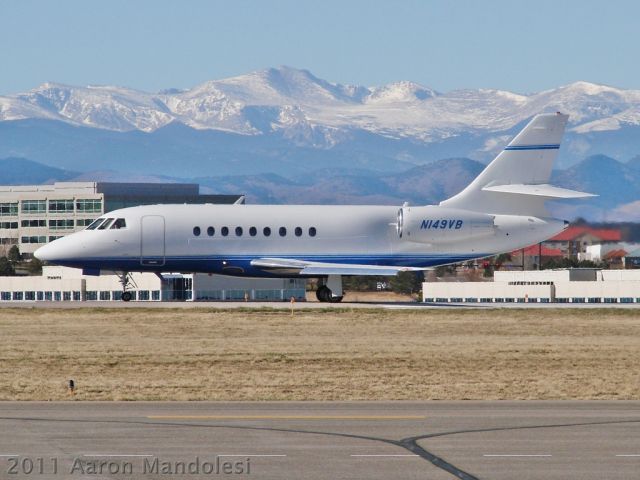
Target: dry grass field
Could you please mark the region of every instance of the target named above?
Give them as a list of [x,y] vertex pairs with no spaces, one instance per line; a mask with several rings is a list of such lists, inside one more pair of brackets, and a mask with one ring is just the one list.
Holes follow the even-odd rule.
[[244,400],[481,399],[640,399],[640,313],[633,310],[562,309],[401,311],[375,310],[299,310],[293,318],[288,311],[192,309],[91,309],[68,310],[20,308],[0,310],[0,400],[25,400],[70,399],[65,383],[72,377],[77,384],[76,400]]

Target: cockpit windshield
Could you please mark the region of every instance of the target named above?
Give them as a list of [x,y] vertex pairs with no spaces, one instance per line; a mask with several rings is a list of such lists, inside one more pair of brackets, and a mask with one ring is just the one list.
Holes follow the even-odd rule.
[[98,230],[105,230],[109,228],[114,221],[116,219],[111,218],[107,218],[105,222],[101,224],[98,228]]
[[93,230],[95,229],[101,224],[105,221],[105,218],[98,218],[87,227],[86,230]]
[[117,218],[113,224],[112,223],[111,229],[121,229],[126,228],[126,222],[124,218]]
[[115,218],[98,218],[89,225],[85,230],[95,230],[118,229],[122,229],[126,228],[126,220],[123,218],[113,219]]

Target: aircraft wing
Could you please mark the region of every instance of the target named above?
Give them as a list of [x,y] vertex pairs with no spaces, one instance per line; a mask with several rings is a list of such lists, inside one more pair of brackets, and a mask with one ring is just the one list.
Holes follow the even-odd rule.
[[368,265],[346,264],[340,264],[308,261],[276,258],[263,258],[251,260],[251,265],[274,273],[289,274],[297,274],[305,276],[346,275],[369,275],[392,276],[404,271],[419,271],[425,269],[410,267]]

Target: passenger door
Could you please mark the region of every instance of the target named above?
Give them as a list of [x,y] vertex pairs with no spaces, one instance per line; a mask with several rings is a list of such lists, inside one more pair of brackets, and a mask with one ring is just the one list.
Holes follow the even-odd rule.
[[163,216],[157,215],[149,215],[141,217],[141,248],[140,261],[141,265],[150,266],[163,266],[165,263],[165,220]]

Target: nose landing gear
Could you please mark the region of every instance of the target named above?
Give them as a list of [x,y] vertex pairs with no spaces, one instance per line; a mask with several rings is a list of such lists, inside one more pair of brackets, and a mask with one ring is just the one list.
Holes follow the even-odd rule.
[[121,300],[125,302],[129,302],[133,297],[132,293],[126,290],[131,286],[136,287],[136,285],[130,272],[123,272],[117,274],[122,287],[122,293]]

